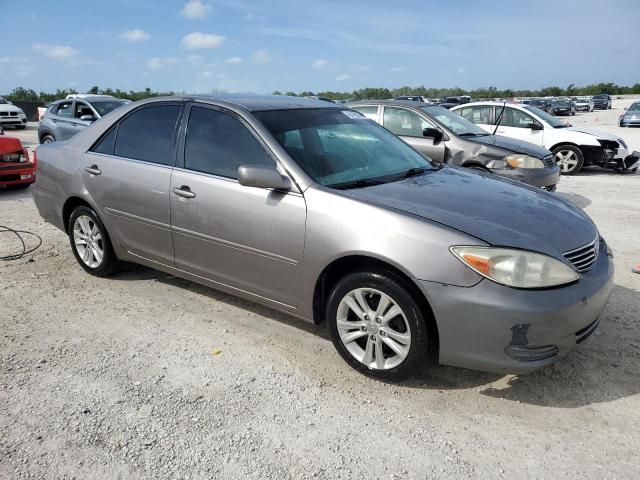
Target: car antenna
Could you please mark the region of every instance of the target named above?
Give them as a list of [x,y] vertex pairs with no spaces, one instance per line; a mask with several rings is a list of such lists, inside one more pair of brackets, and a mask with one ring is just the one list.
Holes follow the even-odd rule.
[[503,115],[504,112],[506,108],[506,101],[503,102],[503,107],[497,119],[495,128],[492,134],[493,135],[495,135],[498,128],[499,128]]

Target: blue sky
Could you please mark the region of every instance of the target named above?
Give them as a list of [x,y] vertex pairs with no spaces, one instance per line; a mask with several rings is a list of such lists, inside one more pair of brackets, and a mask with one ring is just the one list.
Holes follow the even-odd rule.
[[64,0],[0,0],[4,42],[0,52],[0,94],[19,86],[41,90],[73,87],[82,92],[94,85],[128,90],[145,88],[204,93],[216,89],[253,92],[351,90],[368,86],[391,87],[412,86],[473,88],[492,85],[501,88],[537,88],[550,85],[585,84],[610,81],[625,85],[640,82],[640,46],[637,23],[640,18],[640,0],[471,1],[423,1],[330,0],[316,1],[274,0],[264,1],[242,0]]

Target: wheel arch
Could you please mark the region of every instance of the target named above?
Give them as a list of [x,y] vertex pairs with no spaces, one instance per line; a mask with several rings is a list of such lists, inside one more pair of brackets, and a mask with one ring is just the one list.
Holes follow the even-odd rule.
[[69,223],[70,217],[72,213],[77,207],[81,206],[85,206],[92,209],[100,219],[102,221],[99,214],[95,208],[88,202],[84,199],[77,196],[73,196],[68,198],[65,202],[63,206],[62,214],[62,218],[65,232],[69,233]]
[[560,141],[548,148],[551,151],[561,146],[568,145],[577,148],[582,151],[582,149],[581,145],[579,145],[573,142],[569,141]]
[[337,258],[325,267],[317,279],[313,296],[313,320],[316,326],[325,322],[325,309],[328,297],[334,285],[347,274],[358,271],[372,271],[382,272],[398,278],[409,287],[411,294],[419,305],[425,318],[430,336],[434,342],[436,353],[439,345],[437,323],[431,306],[423,293],[409,275],[400,268],[382,259],[365,255],[355,254]]

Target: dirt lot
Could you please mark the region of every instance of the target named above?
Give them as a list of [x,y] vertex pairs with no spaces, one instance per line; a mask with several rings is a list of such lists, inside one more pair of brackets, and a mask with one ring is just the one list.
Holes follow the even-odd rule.
[[[0,192],[0,224],[35,232],[43,238],[43,247],[25,259],[0,263],[0,478],[77,478],[82,479],[167,478],[637,478],[640,465],[640,276],[629,271],[640,259],[640,175],[623,176],[593,168],[576,177],[563,178],[558,191],[591,215],[616,254],[616,286],[594,339],[554,367],[526,376],[500,376],[438,366],[414,381],[401,385],[385,385],[356,374],[338,357],[324,331],[262,307],[155,271],[137,267],[105,280],[85,275],[73,258],[65,234],[40,220],[29,193]],[[576,115],[570,121],[620,133],[632,149],[640,150],[640,131],[616,127],[621,104],[617,101],[615,110]],[[0,236],[0,256],[16,249],[18,244],[6,235]],[[35,142],[35,127],[30,125],[19,137]]]

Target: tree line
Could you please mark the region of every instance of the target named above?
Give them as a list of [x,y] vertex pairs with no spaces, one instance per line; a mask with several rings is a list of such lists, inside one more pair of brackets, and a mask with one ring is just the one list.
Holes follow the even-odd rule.
[[[525,90],[499,89],[493,86],[467,90],[458,87],[448,88],[428,88],[423,86],[415,87],[405,86],[393,89],[385,88],[364,88],[352,91],[328,91],[314,92],[310,91],[294,92],[290,91],[286,92],[276,91],[272,93],[277,95],[308,96],[316,95],[338,100],[385,99],[405,95],[418,95],[430,98],[440,98],[448,96],[468,95],[474,98],[497,98],[592,95],[606,93],[611,95],[630,94],[640,94],[640,82],[630,86],[623,86],[612,83],[599,83],[585,86],[576,86],[572,84],[565,88],[554,86],[547,87],[537,90]],[[17,86],[11,93],[2,96],[8,100],[15,101],[49,102],[63,98],[70,94],[79,93],[74,89],[58,89],[54,92],[36,91]],[[94,86],[85,93],[109,95],[134,101],[152,97],[175,95],[174,91],[164,92],[155,92],[148,88],[138,91],[131,90],[127,91],[108,88],[104,89]],[[214,93],[224,93],[219,90]]]

